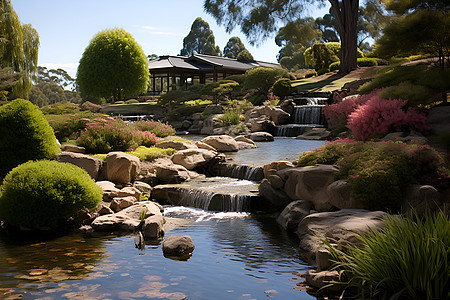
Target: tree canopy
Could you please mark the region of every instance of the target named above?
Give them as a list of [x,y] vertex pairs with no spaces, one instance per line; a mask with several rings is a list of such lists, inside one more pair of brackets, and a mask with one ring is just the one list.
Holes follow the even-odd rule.
[[231,37],[228,41],[226,45],[223,50],[223,55],[224,57],[233,58],[237,58],[238,54],[242,51],[246,49],[245,46],[239,37]]
[[183,40],[183,47],[181,50],[180,54],[184,56],[190,56],[195,53],[202,54],[217,56],[221,56],[221,51],[219,47],[215,45],[215,38],[211,29],[208,23],[199,17],[194,20],[189,33]]
[[0,0],[0,68],[12,68],[13,72],[21,74],[20,78],[10,90],[13,98],[21,97],[22,98],[28,98],[28,93],[32,86],[31,82],[32,78],[35,74],[37,68],[39,41],[39,36],[36,30],[29,24],[22,25],[16,13],[13,8],[10,0]]
[[117,28],[104,30],[98,33],[90,42],[83,54],[78,67],[76,83],[81,95],[82,99],[99,102],[103,99],[116,101],[129,97],[138,95],[147,91],[149,79],[148,61],[140,45],[136,42],[131,34],[122,29]]

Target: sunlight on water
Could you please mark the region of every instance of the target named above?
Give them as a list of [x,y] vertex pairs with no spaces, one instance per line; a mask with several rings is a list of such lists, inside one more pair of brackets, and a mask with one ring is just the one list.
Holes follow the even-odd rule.
[[246,218],[251,214],[244,212],[213,212],[195,208],[179,206],[174,206],[172,207],[165,207],[164,216],[169,217],[185,218],[194,220],[196,222],[208,221],[213,220],[220,220],[242,218]]

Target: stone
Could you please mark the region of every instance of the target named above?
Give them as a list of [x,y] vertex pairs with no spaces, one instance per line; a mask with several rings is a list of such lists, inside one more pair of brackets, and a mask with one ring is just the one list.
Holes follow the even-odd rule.
[[224,109],[222,105],[210,105],[206,107],[203,112],[204,114],[204,115],[221,114],[223,113]]
[[409,185],[406,189],[404,193],[404,200],[401,206],[401,213],[404,215],[409,215],[415,213],[420,216],[424,216],[427,212],[434,212],[439,210],[442,203],[441,199],[440,194],[437,189],[432,186],[428,185]]
[[291,115],[293,115],[295,110],[295,102],[291,99],[287,99],[283,101],[279,105],[282,110]]
[[164,236],[165,233],[164,228],[164,217],[160,215],[154,215],[145,219],[145,220],[142,226],[142,233],[145,240],[150,239],[158,239]]
[[174,164],[170,165],[162,166],[158,166],[155,168],[156,176],[160,182],[161,181],[165,183],[179,183],[191,179],[190,174],[188,170],[183,166]]
[[432,131],[437,135],[442,135],[442,134],[450,132],[450,124],[449,120],[450,112],[450,106],[436,106],[432,108],[428,111],[427,118],[428,123],[430,123],[432,127]]
[[328,269],[331,267],[332,263],[331,264],[332,257],[330,253],[327,249],[319,249],[317,253],[316,254],[316,266],[319,271],[323,271]]
[[251,133],[252,132],[273,132],[275,126],[274,122],[270,120],[271,119],[267,116],[259,116],[261,117],[249,119],[247,122],[249,125]]
[[83,147],[78,146],[69,144],[65,144],[61,146],[61,150],[64,152],[68,152],[79,153],[84,154],[85,152],[85,148]]
[[297,136],[296,139],[311,140],[324,140],[331,137],[331,131],[330,131],[325,128],[311,128],[311,129],[307,131],[301,135]]
[[137,229],[141,222],[141,216],[144,211],[144,219],[145,219],[153,215],[161,215],[160,209],[154,202],[150,201],[141,201],[129,207],[124,209],[119,212],[114,214],[110,214],[97,217],[91,224],[92,228],[96,231],[109,231],[132,232]]
[[258,189],[260,196],[265,202],[263,209],[269,211],[282,211],[291,201],[288,196],[283,192],[285,191],[275,189],[272,187],[267,179],[263,179],[260,184]]
[[136,198],[134,199],[139,202],[141,193],[137,188],[133,187],[123,187],[119,192],[116,197],[126,197],[130,196]]
[[270,118],[274,123],[276,125],[281,125],[286,124],[287,121],[291,115],[280,108],[267,106],[266,109],[267,112]]
[[216,119],[222,115],[218,114],[213,114],[206,118],[203,122],[203,126],[200,132],[200,134],[207,134],[205,135],[216,134],[214,133],[217,129],[221,129],[223,127],[221,122]]
[[255,148],[257,147],[256,143],[250,139],[245,137],[246,136],[241,135],[240,136],[236,136],[234,139],[238,142],[244,142],[252,145],[256,147]]
[[287,161],[278,161],[276,162],[272,162],[268,164],[263,166],[264,172],[264,177],[267,178],[271,175],[277,174],[276,173],[277,171],[282,170],[288,168],[294,168],[295,166],[291,162]]
[[364,209],[365,207],[350,196],[350,184],[348,180],[341,179],[331,183],[327,188],[327,192],[329,197],[330,204],[335,207],[341,209]]
[[111,152],[106,155],[107,171],[107,178],[109,181],[127,184],[134,180],[136,176],[140,171],[140,161],[138,157],[121,152]]
[[336,166],[328,165],[323,165],[317,164],[317,165],[285,169],[277,172],[277,173],[285,183],[284,188],[284,192],[292,199],[302,199],[313,203],[314,209],[321,211],[327,211],[332,208],[327,190],[328,185],[334,182],[334,176],[339,170]]
[[101,111],[102,110],[102,106],[97,104],[95,104],[89,101],[85,101],[85,102],[81,104],[80,110],[84,111],[87,110],[91,111],[92,112],[97,113]]
[[133,187],[134,187],[143,194],[150,196],[151,195],[152,187],[148,184],[144,182],[140,181],[136,181],[133,183]]
[[274,174],[275,175],[269,175],[269,177],[267,178],[272,187],[276,189],[282,189],[284,187],[284,183],[283,181],[278,175]]
[[101,205],[101,207],[98,212],[98,213],[100,216],[109,214],[113,214],[114,212],[110,207],[103,205]]
[[162,149],[171,148],[177,150],[194,149],[198,149],[197,145],[196,145],[193,143],[189,142],[185,142],[173,140],[166,140],[168,141],[163,141],[156,144],[155,146]]
[[250,149],[257,148],[257,146],[255,145],[240,141],[237,141],[237,142],[239,149],[239,150]]
[[116,188],[114,183],[109,181],[97,181],[96,184],[98,185],[102,188],[103,194],[103,201],[108,202],[112,201],[113,198],[117,196],[120,191],[120,189]]
[[99,173],[100,168],[102,164],[102,160],[97,158],[92,157],[84,154],[72,152],[60,152],[56,156],[57,161],[63,163],[70,163],[75,165],[83,169],[90,175],[92,179],[97,180]]
[[277,222],[287,231],[293,232],[297,230],[298,225],[305,216],[310,215],[311,203],[303,200],[297,200],[290,203],[286,206],[278,217]]
[[200,141],[214,147],[217,151],[222,152],[235,152],[239,150],[239,147],[237,143],[231,136],[225,135],[218,135],[214,136],[210,136],[205,138]]
[[[317,289],[323,289],[323,294],[326,291],[337,292],[342,291],[345,287],[345,285],[341,284],[330,285],[329,281],[339,282],[339,274],[337,270],[331,271],[322,271],[308,270],[305,276],[305,281],[308,285]],[[323,287],[328,286],[325,288]]]
[[274,141],[274,137],[269,133],[265,132],[252,132],[250,135],[250,139],[256,142],[267,142]]
[[215,152],[217,152],[217,149],[207,144],[200,141],[196,141],[195,144],[199,149],[203,149]]
[[185,130],[191,127],[192,126],[192,122],[188,120],[183,120],[182,124],[181,125],[181,129]]
[[129,196],[125,197],[115,197],[111,202],[110,207],[114,212],[118,212],[122,210],[131,206],[137,202],[136,198],[135,198],[132,196]]
[[174,164],[183,165],[187,170],[192,170],[199,166],[207,163],[215,157],[217,153],[208,150],[202,149],[187,149],[185,150],[181,150],[175,153],[170,157]]
[[359,244],[360,242],[356,235],[364,233],[370,230],[379,230],[384,228],[384,220],[387,216],[386,212],[376,211],[372,211],[357,209],[345,209],[334,212],[326,212],[312,213],[302,219],[297,228],[296,232],[300,241],[300,248],[306,251],[308,260],[315,261],[316,253],[322,248],[323,240],[328,239],[330,242],[343,244],[347,243],[354,244]]
[[165,238],[162,245],[163,253],[165,257],[189,257],[195,249],[195,246],[192,239],[189,235],[177,236],[170,235]]

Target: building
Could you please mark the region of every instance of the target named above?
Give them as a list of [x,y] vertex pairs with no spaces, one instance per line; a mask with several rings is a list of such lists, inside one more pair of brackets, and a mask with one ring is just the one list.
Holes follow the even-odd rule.
[[249,69],[256,67],[268,67],[281,68],[279,64],[258,61],[246,62],[242,62],[237,60],[224,57],[206,55],[202,54],[194,54],[190,57],[178,56],[162,56],[155,60],[149,62],[150,77],[149,94],[154,95],[158,95],[163,92],[171,90],[175,87],[187,86],[194,83],[199,83],[203,84],[209,81],[217,81],[231,75],[243,74]]

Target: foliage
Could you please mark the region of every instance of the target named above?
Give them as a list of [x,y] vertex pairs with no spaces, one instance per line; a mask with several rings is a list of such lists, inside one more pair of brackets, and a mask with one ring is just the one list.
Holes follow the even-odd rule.
[[[338,61],[341,55],[341,44],[336,42],[331,42],[329,43],[317,43],[313,44],[310,48],[306,49],[304,53],[305,59],[306,64],[313,66],[315,70],[318,70],[328,68],[331,63]],[[363,57],[363,54],[361,50],[357,49],[357,53],[358,57]]]
[[257,89],[259,93],[267,98],[267,94],[270,87],[271,88],[275,82],[277,80],[281,78],[288,78],[289,76],[286,70],[273,68],[263,67],[257,67],[246,71],[246,79],[244,84],[245,88],[252,89]]
[[254,62],[254,58],[253,57],[247,49],[245,49],[240,52],[239,53],[236,58],[238,61],[247,63],[252,62]]
[[51,114],[55,115],[70,114],[79,113],[80,111],[79,106],[71,103],[56,103],[54,104],[42,107],[39,109],[46,115]]
[[335,61],[337,62],[334,62],[329,65],[329,69],[330,71],[334,71],[339,70],[340,65],[340,61]]
[[428,131],[432,128],[428,123],[425,115],[411,108],[406,111],[402,109],[407,101],[397,100],[385,100],[378,97],[380,96],[373,96],[364,104],[359,107],[349,115],[347,127],[351,130],[354,136],[358,140],[367,140],[374,137],[381,137],[390,132],[395,131],[401,131],[407,129],[413,129],[423,133]]
[[77,92],[65,90],[64,91],[63,87],[54,82],[40,82],[31,88],[29,96],[29,100],[40,107],[57,103],[64,103],[68,102],[73,103],[81,103],[81,98]]
[[231,37],[228,41],[225,47],[224,46],[223,55],[224,57],[233,58],[237,58],[238,54],[242,51],[246,49],[244,45],[239,37]]
[[0,91],[4,92],[5,98],[9,93],[9,91],[12,91],[13,87],[18,83],[23,74],[19,72],[14,72],[13,68],[8,67],[6,68],[1,68],[0,66]]
[[239,124],[241,115],[239,111],[240,110],[230,109],[226,109],[221,116],[217,117],[216,119],[221,122],[223,126],[228,126],[235,125]]
[[134,39],[131,34],[122,29],[117,28],[104,30],[98,33],[90,42],[84,52],[79,64],[76,83],[83,99],[98,102],[103,98],[110,100],[117,100],[138,95],[147,91],[149,79],[148,61],[141,47]]
[[317,72],[317,76],[319,76],[330,72],[329,68],[322,68],[324,69],[319,69]]
[[162,138],[175,134],[175,131],[172,126],[166,123],[163,123],[159,121],[146,121],[142,120],[137,122],[134,125],[135,128],[141,131],[148,131],[156,135],[157,137]]
[[20,74],[20,78],[9,91],[12,99],[17,98],[28,98],[28,94],[31,88],[31,79],[35,74],[37,66],[39,42],[39,36],[36,30],[29,24],[21,25],[18,17],[13,8],[10,0],[5,0],[0,2],[0,68],[12,68],[14,72]]
[[402,194],[405,187],[410,184],[429,184],[439,188],[450,188],[450,172],[446,167],[446,163],[443,157],[434,149],[427,145],[412,143],[408,144],[399,142],[362,142],[345,139],[328,143],[316,149],[304,153],[300,156],[297,166],[320,164],[337,164],[340,168],[337,179],[349,179],[352,197],[367,208],[375,210],[379,209],[384,210],[389,209],[395,211],[399,208],[402,200]]
[[212,104],[212,101],[208,100],[196,99],[198,100],[194,100],[186,101],[185,100],[184,105],[189,106],[199,106],[199,105],[203,106],[207,106]]
[[164,149],[153,146],[150,147],[140,146],[135,150],[127,153],[136,156],[142,161],[152,161],[160,157],[167,156],[169,156],[175,153],[176,151],[175,149],[169,148]]
[[364,58],[358,58],[357,61],[359,67],[368,67],[377,66],[378,64],[377,60],[373,58],[366,58],[362,57]]
[[0,192],[0,217],[6,224],[14,226],[21,226],[33,229],[39,229],[47,227],[55,229],[63,222],[83,208],[92,209],[102,200],[102,190],[91,178],[86,171],[72,164],[41,160],[42,161],[29,161],[15,168],[5,177]]
[[287,78],[280,78],[273,84],[272,89],[273,94],[278,97],[282,99],[283,99],[290,94],[292,86],[291,84],[291,80]]
[[9,171],[16,166],[29,160],[46,159],[52,159],[60,150],[52,128],[50,126],[44,116],[35,105],[28,101],[23,99],[17,99],[0,108],[0,176],[3,177]]
[[303,74],[304,78],[308,78],[317,76],[317,72],[313,70],[309,70]]
[[218,103],[218,100],[222,99],[223,100],[227,100],[231,97],[231,93],[235,90],[236,90],[239,85],[239,83],[232,81],[228,80],[224,80],[224,81],[219,82],[219,86],[218,86],[213,89],[212,90],[212,94],[216,100],[216,103]]
[[215,38],[211,29],[208,23],[201,18],[199,17],[194,20],[189,33],[183,40],[183,49],[181,49],[180,55],[185,56],[190,56],[196,53],[199,54],[204,54],[216,56],[221,56],[221,51],[219,47],[215,45]]
[[385,221],[385,229],[378,231],[370,231],[360,236],[362,246],[349,245],[347,249],[341,250],[330,249],[333,257],[336,262],[334,268],[341,272],[342,279],[346,280],[357,289],[359,298],[384,299],[444,299],[448,297],[449,275],[449,262],[450,224],[443,211],[434,215],[428,214],[423,218],[416,217],[410,218],[398,216],[389,216]]
[[55,83],[65,89],[71,86],[73,91],[74,89],[75,91],[75,79],[70,76],[65,70],[59,68],[57,69],[48,69],[45,67],[38,66],[37,69],[37,76],[35,81],[38,84],[46,82],[47,83]]
[[104,114],[93,113],[89,111],[80,112],[69,114],[49,114],[45,116],[53,130],[58,140],[62,142],[71,139],[76,139],[80,131],[84,130],[91,119],[104,117]]
[[429,96],[437,93],[436,92],[424,86],[420,85],[415,85],[408,81],[405,81],[393,86],[383,89],[379,94],[380,98],[387,99],[408,99],[407,106],[417,106],[429,104],[434,102],[435,98]]

